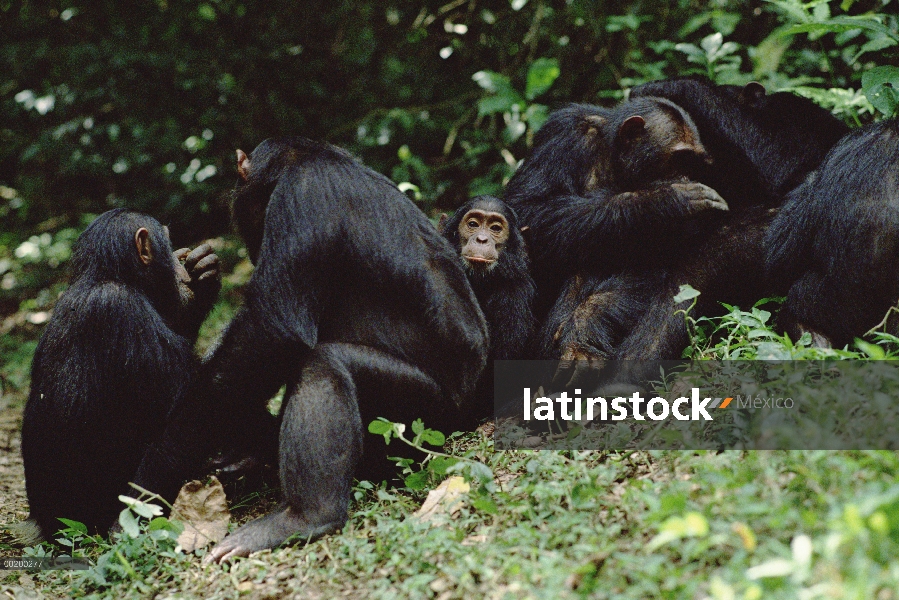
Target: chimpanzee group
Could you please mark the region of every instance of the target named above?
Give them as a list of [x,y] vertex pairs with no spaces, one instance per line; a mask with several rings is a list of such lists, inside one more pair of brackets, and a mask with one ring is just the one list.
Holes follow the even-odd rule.
[[[200,361],[191,350],[201,323],[214,303],[219,287],[219,260],[208,245],[173,252],[167,230],[151,217],[120,209],[103,214],[81,235],[73,256],[71,285],[60,300],[36,350],[23,426],[23,451],[31,516],[37,535],[52,535],[60,517],[75,519],[102,533],[113,525],[129,481],[172,501],[183,481],[201,474],[212,452],[223,451],[229,459],[278,462],[283,502],[273,513],[244,525],[213,548],[208,557],[217,561],[276,546],[290,538],[310,539],[341,528],[346,521],[353,476],[372,473],[380,462],[362,431],[376,416],[404,422],[423,416],[430,426],[450,430],[474,425],[492,412],[492,363],[496,360],[547,358],[596,362],[679,358],[689,339],[674,296],[683,283],[702,291],[694,311],[712,316],[724,303],[745,306],[774,293],[786,294],[779,324],[794,338],[808,333],[816,344],[842,346],[876,325],[899,298],[899,281],[889,261],[899,253],[899,119],[886,121],[853,131],[814,103],[789,93],[767,94],[762,85],[725,86],[699,78],[679,78],[640,85],[614,109],[580,104],[557,109],[535,137],[533,149],[506,186],[504,199],[479,195],[435,227],[393,183],[334,146],[301,138],[266,139],[249,156],[238,149],[233,215],[255,267],[242,307],[211,352]],[[279,416],[269,415],[266,402],[283,386],[287,386]],[[646,375],[620,367],[619,380],[633,383]]]

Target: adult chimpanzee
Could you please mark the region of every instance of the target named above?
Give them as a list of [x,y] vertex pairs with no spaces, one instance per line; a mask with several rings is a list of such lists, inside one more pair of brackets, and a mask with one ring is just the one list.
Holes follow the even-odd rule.
[[701,166],[690,175],[722,192],[732,211],[719,217],[720,227],[689,253],[652,298],[642,321],[622,343],[615,357],[622,359],[677,358],[688,342],[683,316],[674,313],[679,308],[685,308],[689,301],[679,306],[671,300],[681,284],[689,284],[702,292],[693,315],[710,315],[720,311],[719,302],[744,306],[751,304],[769,293],[771,283],[764,278],[764,239],[767,228],[785,194],[816,168],[828,151],[847,130],[846,125],[809,100],[784,92],[768,95],[759,83],[751,83],[744,87],[718,86],[703,78],[681,78],[644,84],[632,90],[631,98],[659,96],[669,99],[687,110],[697,127],[703,143],[713,158],[712,166]]
[[[586,338],[588,350],[601,349],[600,355],[626,359],[677,358],[688,341],[683,318],[672,298],[681,284],[689,284],[703,292],[693,314],[713,314],[721,302],[743,305],[750,304],[766,293],[762,264],[764,231],[775,213],[765,207],[778,204],[784,193],[810,171],[847,127],[810,101],[788,94],[767,95],[758,83],[744,87],[718,86],[701,79],[680,79],[647,84],[634,89],[631,98],[649,100],[660,95],[686,108],[698,128],[698,133],[713,159],[711,166],[694,161],[684,173],[722,192],[733,210],[716,214],[717,227],[707,227],[703,235],[692,234],[690,252],[669,253],[669,266],[651,272],[656,292],[649,297],[621,296],[616,293],[617,286],[605,285],[596,290],[589,279],[582,279],[577,287],[570,283],[559,302],[581,307],[578,312],[553,311],[547,324],[556,339],[582,345]],[[548,169],[538,173],[534,190],[551,187],[539,181],[541,177],[566,181],[569,173],[554,173]],[[591,310],[603,313],[603,320],[577,318]],[[577,149],[586,143],[570,139],[559,147]],[[636,317],[636,326],[621,340],[621,334]],[[634,283],[632,275],[625,273],[625,289]],[[593,162],[608,163],[608,156],[597,156]],[[609,315],[622,314],[631,319],[611,319]],[[633,373],[621,377],[630,380],[641,378]],[[546,210],[554,210],[551,198]],[[578,323],[591,327],[577,329]]]
[[848,127],[830,113],[809,100],[787,92],[767,94],[764,87],[755,82],[744,86],[716,85],[707,79],[699,77],[684,77],[647,83],[631,89],[630,98],[663,97],[683,107],[693,119],[705,146],[715,161],[695,177],[720,192],[734,210],[751,205],[779,206],[788,192],[801,183],[807,174],[816,169],[832,146],[848,132]]
[[770,279],[780,285],[779,291],[788,295],[779,315],[779,323],[796,340],[807,330],[816,345],[842,347],[877,325],[899,298],[899,278],[896,274],[896,259],[899,254],[899,119],[895,118],[855,130],[840,141],[826,157],[817,172],[790,194],[782,210],[774,220],[767,234],[767,267]]
[[[685,178],[709,159],[691,120],[683,110],[665,99],[645,98],[607,109],[577,105],[555,112],[538,135],[535,147],[507,188],[507,199],[531,218],[530,225],[539,260],[543,259],[542,303],[556,302],[546,319],[540,338],[540,355],[566,359],[611,358],[620,343],[638,323],[654,292],[666,282],[669,273],[704,233],[717,227],[716,215],[728,207],[712,189]],[[559,294],[554,283],[564,277],[570,277]],[[563,168],[552,160],[556,153],[567,158]]]
[[[358,163],[342,149],[301,138],[264,140],[249,157],[238,150],[238,171],[243,179],[235,193],[233,211],[255,265],[243,306],[225,332],[219,346],[204,363],[197,392],[205,398],[196,411],[214,404],[218,419],[217,428],[226,441],[237,446],[263,418],[266,400],[286,383],[280,434],[279,468],[284,502],[275,512],[241,527],[210,551],[210,559],[218,560],[276,546],[294,534],[306,540],[340,528],[346,522],[352,479],[362,458],[369,459],[374,452],[363,452],[363,425],[379,417],[406,422],[419,416],[439,427],[457,417],[457,407],[467,405],[486,361],[488,340],[486,323],[456,253],[421,212],[391,181]],[[180,422],[155,450],[156,462],[145,470],[164,492],[172,494],[183,474],[179,465],[193,450]],[[171,466],[165,478],[160,474],[165,466]]]
[[505,188],[505,200],[517,211],[523,225],[530,227],[531,254],[539,296],[538,314],[542,316],[556,299],[562,283],[575,273],[584,272],[607,276],[632,267],[659,266],[658,261],[673,260],[676,248],[705,228],[697,214],[727,210],[727,205],[712,188],[679,177],[708,158],[688,114],[671,102],[661,99],[641,99],[610,110],[588,105],[573,105],[554,112],[536,135],[534,148]]
[[[59,300],[39,342],[32,364],[31,392],[24,411],[22,446],[31,521],[40,529],[35,537],[51,536],[60,528],[58,516],[83,522],[90,530],[105,533],[123,507],[117,496],[128,493],[146,447],[160,436],[171,408],[181,403],[196,366],[192,348],[200,325],[214,302],[219,289],[218,258],[206,244],[189,253],[186,249],[173,254],[166,229],[153,218],[123,209],[116,209],[99,216],[79,237],[72,256],[72,283]],[[183,267],[178,260],[187,257]]]
[[[537,324],[533,311],[536,288],[529,269],[529,261],[524,237],[518,226],[517,215],[506,203],[492,196],[478,196],[460,207],[451,218],[442,221],[438,229],[459,253],[467,276],[486,319],[490,339],[489,362],[477,394],[479,400],[492,397],[493,375],[490,366],[494,360],[513,360],[526,358]],[[477,418],[487,417],[493,407],[493,403],[481,403],[480,410],[474,411]]]

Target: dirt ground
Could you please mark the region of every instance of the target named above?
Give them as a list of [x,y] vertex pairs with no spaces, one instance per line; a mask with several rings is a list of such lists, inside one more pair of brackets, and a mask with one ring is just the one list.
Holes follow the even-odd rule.
[[8,550],[3,550],[13,542],[7,527],[27,517],[28,509],[24,483],[24,473],[21,452],[21,439],[20,435],[22,415],[22,405],[18,402],[12,405],[7,401],[0,398],[0,556],[8,556]]
[[[9,530],[9,526],[26,518],[28,514],[28,506],[24,483],[24,472],[21,454],[21,439],[20,435],[24,398],[0,396],[0,557],[21,556],[21,550],[16,544]],[[0,571],[0,598],[13,598],[19,600],[47,597],[42,593],[36,590],[34,581],[30,575],[21,571]]]

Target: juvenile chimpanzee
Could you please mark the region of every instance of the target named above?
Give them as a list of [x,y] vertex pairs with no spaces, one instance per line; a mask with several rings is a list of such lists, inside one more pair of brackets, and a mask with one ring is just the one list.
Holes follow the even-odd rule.
[[538,315],[542,316],[556,299],[563,282],[577,272],[608,276],[629,268],[673,260],[679,246],[705,228],[697,214],[728,209],[726,204],[711,187],[681,178],[708,158],[688,114],[668,100],[647,98],[608,109],[586,105],[573,105],[554,112],[536,135],[534,148],[505,188],[505,200],[517,211],[523,225],[530,227],[532,261],[539,294]]
[[[33,360],[30,395],[23,414],[22,447],[31,521],[39,527],[36,537],[49,537],[61,527],[58,516],[83,522],[92,531],[106,533],[123,507],[117,496],[128,493],[145,450],[162,432],[170,410],[184,400],[185,391],[194,374],[195,362],[192,349],[200,324],[214,303],[219,287],[218,258],[206,244],[189,253],[186,249],[173,254],[167,231],[154,218],[117,208],[100,216],[80,235],[72,255],[72,283],[59,300],[41,338]],[[178,260],[187,257],[183,267]]]
[[779,323],[795,340],[808,331],[816,345],[842,347],[876,326],[899,299],[899,280],[895,263],[899,255],[899,119],[893,118],[851,132],[833,148],[815,174],[792,192],[768,231],[766,264],[770,279],[780,284],[778,291],[788,295],[779,315]]
[[[238,171],[242,179],[234,195],[234,216],[256,266],[243,305],[202,369],[198,412],[213,405],[218,418],[217,428],[227,442],[238,446],[260,420],[267,400],[284,384],[279,459],[283,504],[272,513],[243,526],[211,550],[210,559],[218,560],[276,546],[295,534],[306,540],[341,528],[346,520],[352,480],[361,459],[369,461],[374,453],[363,445],[363,426],[380,416],[405,423],[419,417],[438,428],[458,417],[457,408],[468,406],[486,361],[488,337],[485,321],[456,253],[422,213],[391,181],[367,168],[339,148],[301,138],[282,138],[263,141],[249,157],[238,150]],[[182,423],[155,449],[156,464],[146,470],[156,481],[167,460],[172,468],[159,487],[173,494],[189,441],[177,432]]]
[[831,147],[848,132],[848,127],[829,112],[809,100],[788,92],[780,92],[768,95],[764,87],[755,81],[745,86],[717,85],[702,77],[684,77],[647,83],[631,89],[630,98],[664,97],[684,108],[692,118],[707,149],[715,161],[694,177],[720,192],[734,211],[752,205],[779,206],[788,192],[801,183],[807,174],[816,169]]
[[512,360],[524,358],[536,324],[533,307],[536,289],[529,271],[529,262],[524,236],[518,226],[517,215],[506,203],[492,196],[479,196],[464,204],[451,217],[441,224],[440,230],[453,247],[458,249],[467,276],[486,319],[490,338],[489,360]]
[[[459,253],[467,276],[486,319],[490,340],[489,361],[477,393],[478,399],[492,398],[493,375],[492,361],[524,359],[530,347],[537,323],[533,312],[536,288],[529,269],[529,261],[524,236],[518,226],[517,215],[506,203],[492,196],[478,196],[460,207],[451,218],[441,221],[439,228],[442,234]],[[482,418],[490,414],[494,404],[482,401],[476,416]]]

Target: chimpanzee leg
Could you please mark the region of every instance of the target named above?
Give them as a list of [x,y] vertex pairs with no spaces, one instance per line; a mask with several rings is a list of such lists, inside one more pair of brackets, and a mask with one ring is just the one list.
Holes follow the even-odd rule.
[[[809,271],[791,286],[786,300],[778,316],[778,325],[795,341],[808,331],[812,337],[812,344],[819,347],[831,348],[835,343],[839,348],[852,340],[848,332],[861,330],[863,326],[854,315],[840,309],[841,305],[861,304],[862,303],[843,304],[840,298],[835,298],[837,286],[827,286],[825,280],[819,274]],[[832,339],[820,332],[824,329],[837,333],[836,339]],[[870,302],[872,298],[860,293],[858,297]]]
[[280,436],[280,471],[284,503],[273,513],[243,526],[216,546],[209,555],[214,561],[277,546],[289,537],[314,538],[339,529],[346,521],[352,481],[362,455],[363,435],[363,415],[377,414],[396,419],[409,408],[417,407],[423,415],[431,409],[420,402],[428,398],[439,400],[441,393],[435,382],[415,366],[373,348],[343,343],[326,343],[316,347],[300,374],[299,383],[288,388]]

